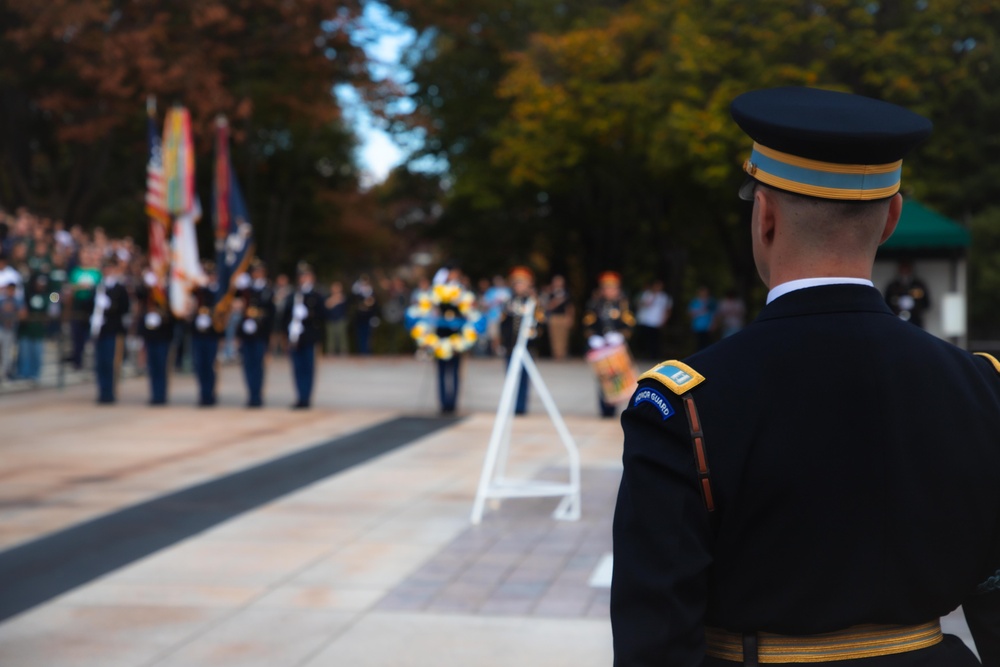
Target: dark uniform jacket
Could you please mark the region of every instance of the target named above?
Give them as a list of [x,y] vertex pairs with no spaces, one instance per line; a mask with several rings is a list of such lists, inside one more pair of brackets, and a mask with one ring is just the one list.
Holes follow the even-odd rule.
[[[109,287],[105,285],[104,292],[111,302],[103,311],[103,322],[97,333],[97,337],[124,335],[126,331],[125,318],[129,314],[130,303],[128,291],[123,282],[119,281]],[[91,303],[91,316],[97,308],[97,295],[101,292],[101,287],[95,287],[95,296]]]
[[158,303],[153,295],[153,290],[143,282],[136,287],[136,299],[139,304],[139,314],[138,331],[143,338],[148,341],[171,341],[173,337],[174,319],[169,306],[168,300],[165,298],[163,303]]
[[602,297],[593,298],[587,304],[582,322],[585,334],[589,336],[597,335],[601,336],[614,332],[628,336],[635,325],[635,319],[629,307],[628,299],[623,296],[617,299],[606,299]]
[[[793,635],[830,632],[861,624],[917,624],[932,621],[963,605],[986,665],[1000,665],[1000,370],[988,358],[972,355],[894,317],[877,290],[865,286],[839,285],[798,290],[775,299],[748,328],[685,360],[697,376],[667,368],[666,376],[682,383],[677,389],[655,378],[642,380],[622,418],[624,433],[624,471],[615,515],[612,605],[616,666],[655,665],[674,667],[735,664],[705,657],[704,626],[740,633],[761,631]],[[977,664],[955,637],[914,653],[850,661],[851,667],[920,665],[950,667]],[[689,427],[680,395],[688,386],[700,413],[716,510],[709,519],[698,483]]]
[[214,308],[218,300],[217,290],[210,286],[198,286],[192,292],[194,299],[194,307],[191,317],[191,331],[193,336],[207,338],[218,338],[222,337],[222,331],[215,328]]
[[268,340],[273,329],[276,308],[273,302],[273,292],[265,281],[260,284],[251,284],[251,286],[241,290],[236,295],[244,301],[244,306],[238,331],[240,338],[244,340],[253,339]]
[[924,326],[923,315],[930,307],[930,301],[929,292],[926,286],[921,280],[912,277],[908,279],[898,278],[889,283],[885,292],[885,299],[893,313],[901,318],[919,326]]
[[296,295],[301,294],[302,304],[306,309],[306,315],[302,319],[303,330],[294,346],[301,347],[317,344],[321,340],[324,329],[324,324],[325,307],[323,298],[314,288],[304,294],[298,289],[289,295],[282,309],[282,332],[287,336],[289,332],[289,327],[294,317],[294,307],[296,300]]
[[526,313],[527,300],[534,297],[530,296],[519,296],[515,295],[505,304],[501,314],[500,331],[501,344],[506,350],[509,355],[516,344],[522,322],[526,315],[534,318],[535,325],[530,333],[528,344],[530,348],[537,335],[537,325],[545,318],[536,298],[534,313]]

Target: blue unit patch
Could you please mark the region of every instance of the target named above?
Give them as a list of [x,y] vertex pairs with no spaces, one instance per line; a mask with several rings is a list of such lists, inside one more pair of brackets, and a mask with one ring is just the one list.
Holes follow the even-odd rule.
[[675,411],[665,397],[655,389],[647,388],[640,388],[636,394],[633,403],[633,408],[642,403],[650,403],[660,411],[662,420],[665,420],[674,414]]

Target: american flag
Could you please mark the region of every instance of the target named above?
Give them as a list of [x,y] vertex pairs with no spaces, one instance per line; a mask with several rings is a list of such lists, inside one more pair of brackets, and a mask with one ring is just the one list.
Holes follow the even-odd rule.
[[160,134],[156,131],[155,102],[152,98],[147,102],[149,157],[147,168],[146,211],[149,218],[149,255],[150,267],[157,280],[151,291],[154,302],[165,307],[167,300],[166,286],[168,276],[170,257],[168,245],[169,224],[170,220],[166,207],[164,175]]
[[147,169],[146,212],[150,219],[157,221],[166,227],[169,223],[169,217],[166,206],[165,187],[161,141],[160,136],[156,129],[155,108],[155,102],[150,102],[148,109],[148,130],[149,158]]

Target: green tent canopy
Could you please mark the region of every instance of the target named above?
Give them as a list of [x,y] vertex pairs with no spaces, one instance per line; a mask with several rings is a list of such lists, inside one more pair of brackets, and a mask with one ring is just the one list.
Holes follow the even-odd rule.
[[959,224],[927,208],[918,202],[904,199],[900,220],[893,235],[883,244],[882,248],[888,250],[938,249],[954,249],[969,247],[971,238],[969,232]]

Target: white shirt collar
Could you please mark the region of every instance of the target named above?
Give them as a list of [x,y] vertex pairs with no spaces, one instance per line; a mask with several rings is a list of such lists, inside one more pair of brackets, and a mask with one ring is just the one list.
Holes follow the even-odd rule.
[[870,280],[857,278],[845,277],[822,277],[818,278],[807,278],[790,281],[777,285],[769,291],[766,302],[768,304],[780,297],[791,292],[812,287],[829,285],[848,284],[861,285],[874,287],[874,283]]

